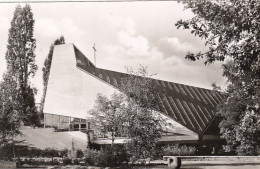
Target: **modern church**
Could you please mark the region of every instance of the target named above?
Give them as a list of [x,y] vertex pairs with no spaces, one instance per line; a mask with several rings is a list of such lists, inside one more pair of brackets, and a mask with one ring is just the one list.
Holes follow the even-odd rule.
[[[109,96],[115,92],[120,92],[121,81],[127,74],[110,70],[106,70],[95,66],[74,44],[65,44],[61,45],[56,45],[54,49],[45,102],[43,106],[44,120],[44,126],[45,130],[56,128],[52,131],[57,134],[66,133],[73,133],[78,132],[83,136],[87,130],[91,130],[91,124],[87,119],[89,110],[93,108],[98,93]],[[206,89],[162,80],[151,79],[156,86],[156,90],[160,101],[159,107],[161,115],[167,120],[168,125],[165,129],[165,131],[159,142],[163,144],[173,143],[188,144],[213,144],[216,140],[223,141],[218,134],[218,128],[215,122],[216,108],[218,104],[226,97],[221,93]],[[93,131],[93,142],[100,144],[109,144],[110,142]],[[114,143],[122,143],[122,139],[116,139]]]

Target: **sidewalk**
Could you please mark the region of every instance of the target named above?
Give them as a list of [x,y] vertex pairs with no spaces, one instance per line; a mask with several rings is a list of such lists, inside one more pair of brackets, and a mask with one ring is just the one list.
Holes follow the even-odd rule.
[[[241,156],[211,156],[213,157],[207,156],[199,156],[195,157],[181,157],[182,159],[182,166],[203,166],[207,165],[211,166],[216,165],[259,165],[260,167],[260,156],[251,157]],[[151,161],[150,164],[159,165],[164,164],[162,165],[167,165],[167,161],[161,160],[153,160],[155,161]]]
[[193,165],[197,165],[195,166],[200,165],[260,165],[260,161],[258,160],[249,160],[233,161],[188,161],[182,160],[182,166],[187,165],[191,166]]

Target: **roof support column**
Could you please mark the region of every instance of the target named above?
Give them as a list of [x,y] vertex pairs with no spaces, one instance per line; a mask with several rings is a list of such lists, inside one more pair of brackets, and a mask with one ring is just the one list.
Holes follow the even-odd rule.
[[199,134],[198,137],[198,144],[201,145],[202,145],[202,143],[203,135]]

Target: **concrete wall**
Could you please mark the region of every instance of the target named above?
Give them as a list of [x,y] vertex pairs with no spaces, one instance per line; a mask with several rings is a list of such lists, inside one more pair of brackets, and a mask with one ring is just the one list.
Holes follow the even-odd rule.
[[116,91],[113,87],[107,84],[102,82],[94,77],[84,72],[76,67],[76,60],[74,48],[73,44],[67,44],[55,46],[54,50],[53,57],[48,85],[45,104],[43,112],[76,117],[81,118],[86,118],[88,110],[92,108],[96,99],[97,93],[101,93],[105,95],[109,96]]

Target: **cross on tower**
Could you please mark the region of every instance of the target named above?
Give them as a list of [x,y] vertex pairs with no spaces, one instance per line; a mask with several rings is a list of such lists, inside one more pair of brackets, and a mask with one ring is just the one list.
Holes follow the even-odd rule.
[[94,53],[94,63],[96,67],[96,51],[97,51],[95,47],[95,42],[93,47]]

